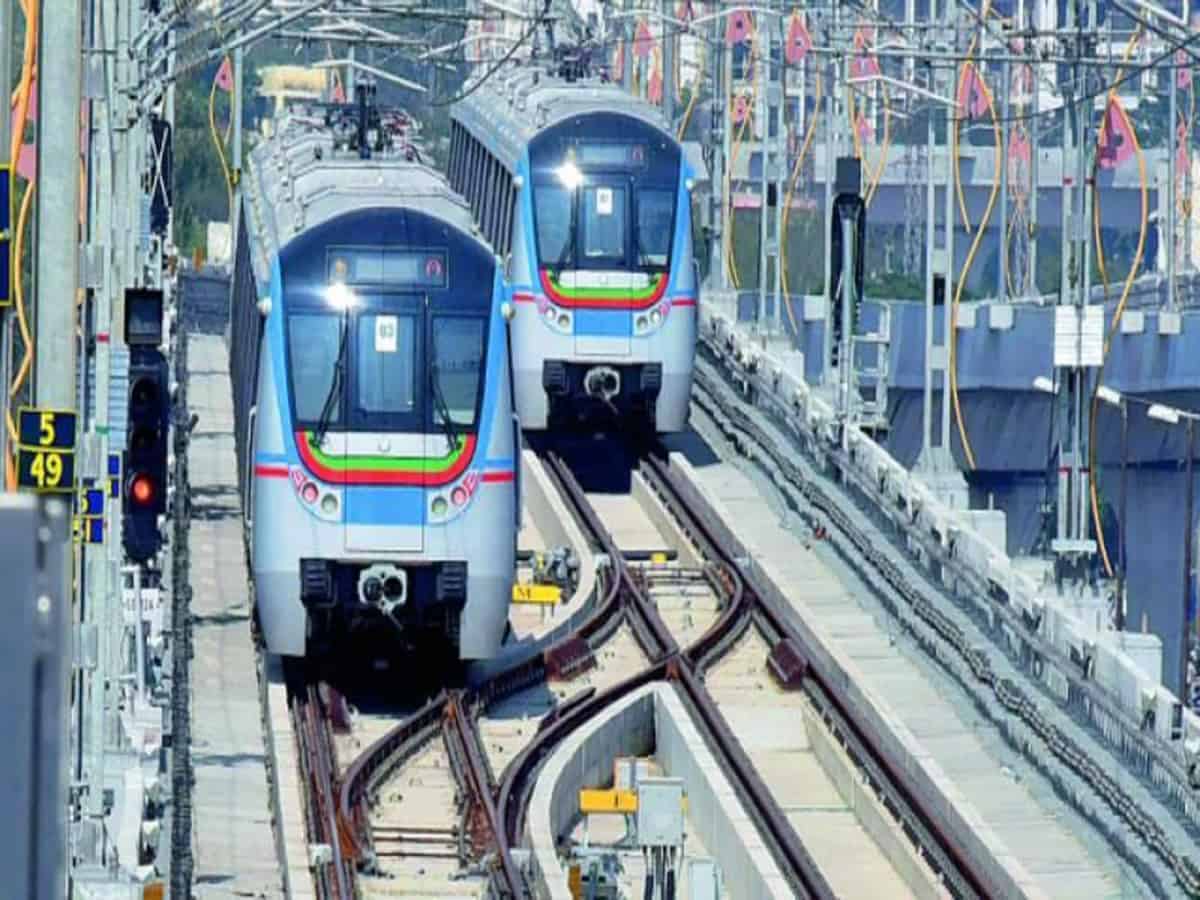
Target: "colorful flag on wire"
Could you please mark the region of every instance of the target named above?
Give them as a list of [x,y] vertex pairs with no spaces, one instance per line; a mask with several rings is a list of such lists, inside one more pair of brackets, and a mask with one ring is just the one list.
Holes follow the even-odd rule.
[[[16,173],[21,177],[29,181],[36,180],[36,139],[27,143],[21,142],[15,166]],[[26,123],[36,122],[38,109],[37,100],[38,84],[35,77],[31,84],[26,117]],[[21,123],[17,123],[17,110],[14,102],[10,116],[12,133],[24,135],[24,128]]]
[[731,12],[727,17],[727,23],[725,41],[727,46],[732,46],[740,42],[745,42],[751,39],[753,31],[753,27],[750,14],[747,10],[739,8]]
[[870,143],[873,139],[873,128],[869,120],[864,114],[860,112],[855,123],[855,128],[860,142],[865,143]]
[[334,103],[346,103],[346,98],[345,91],[340,76],[335,69],[332,73],[333,83],[331,94],[331,101]]
[[682,0],[677,9],[676,18],[684,22],[691,22],[695,17],[695,11],[693,5],[692,0]]
[[620,81],[623,77],[625,49],[623,43],[617,45],[614,51],[613,60],[611,70],[612,74],[611,76],[614,81]]
[[1177,140],[1176,163],[1176,170],[1177,176],[1182,177],[1189,167],[1188,127],[1186,121],[1181,117],[1178,123],[1176,136]]
[[645,59],[650,56],[655,44],[652,32],[649,23],[643,18],[637,25],[633,46],[633,52],[636,59]]
[[1130,124],[1118,98],[1114,96],[1109,99],[1101,130],[1098,152],[1098,163],[1102,169],[1115,169],[1134,155],[1134,142]]
[[733,110],[733,120],[735,124],[740,124],[747,119],[750,113],[750,106],[748,98],[744,95],[740,95],[735,98]]
[[1192,71],[1188,63],[1189,54],[1185,50],[1181,49],[1175,53],[1176,75],[1176,83],[1178,88],[1184,90],[1190,88],[1192,80]]
[[647,87],[647,99],[653,104],[658,104],[662,102],[663,85],[661,51],[655,48],[650,76]]
[[1029,140],[1023,129],[1019,127],[1014,129],[1010,132],[1009,143],[1009,157],[1014,161],[1021,161],[1027,164],[1031,162],[1031,149]]
[[981,77],[975,66],[971,63],[966,63],[960,78],[957,100],[960,114],[970,119],[980,118],[988,111],[988,96]]
[[217,87],[221,90],[227,92],[232,92],[234,85],[232,62],[227,55],[223,60],[216,74],[215,82]]
[[785,52],[785,56],[787,63],[795,65],[802,61],[812,47],[811,37],[799,12],[795,11],[792,15],[789,24]]

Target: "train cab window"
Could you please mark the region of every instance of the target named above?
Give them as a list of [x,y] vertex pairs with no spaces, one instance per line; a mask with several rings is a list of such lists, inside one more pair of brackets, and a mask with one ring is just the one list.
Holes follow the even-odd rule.
[[[297,420],[304,423],[313,423],[320,420],[325,399],[329,393],[339,352],[344,321],[342,317],[328,314],[295,314],[289,317],[289,346],[292,394],[294,398]],[[335,397],[329,421],[337,424],[341,418],[341,392]]]
[[[446,411],[453,425],[474,427],[477,404],[481,385],[484,354],[484,319],[476,317],[452,316],[433,316],[432,321],[432,352],[431,377],[437,378],[435,397],[439,402],[444,401]],[[435,421],[439,414],[434,410]]]
[[413,316],[381,315],[360,315],[357,320],[356,347],[356,409],[367,414],[398,414],[411,413],[415,410],[416,322]]
[[670,247],[673,231],[674,195],[670,190],[642,188],[636,192],[637,217],[636,228],[636,239],[639,267],[666,267],[669,261]]
[[599,184],[585,187],[583,193],[582,256],[589,262],[612,260],[622,264],[626,255],[627,191],[623,186]]
[[562,187],[547,185],[538,185],[534,191],[537,238],[540,261],[545,265],[552,266],[569,254],[570,246],[572,211],[572,191]]

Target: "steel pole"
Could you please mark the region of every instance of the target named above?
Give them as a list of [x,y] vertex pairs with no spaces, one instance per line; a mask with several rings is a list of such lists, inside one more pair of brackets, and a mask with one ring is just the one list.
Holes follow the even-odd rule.
[[1127,473],[1128,451],[1128,401],[1122,396],[1120,406],[1122,424],[1121,441],[1120,505],[1119,542],[1119,574],[1116,625],[1118,631],[1124,630],[1126,613],[1127,565],[1126,546],[1127,518]]
[[1169,113],[1167,168],[1167,230],[1168,239],[1165,245],[1167,273],[1167,304],[1169,309],[1175,310],[1177,301],[1175,277],[1176,273],[1177,221],[1176,159],[1177,145],[1177,81],[1172,57],[1167,66],[1169,81]]
[[1008,228],[1008,143],[1009,125],[1008,118],[1011,83],[1010,64],[1006,61],[1002,67],[1003,88],[1001,92],[1001,162],[999,237],[998,241],[997,296],[1002,299],[1009,299],[1008,278],[1009,259],[1007,238]]
[[[76,402],[76,299],[79,286],[80,115],[82,56],[82,0],[62,0],[40,17],[38,70],[55,76],[38,79],[39,135],[44,138],[37,141],[37,167],[40,183],[55,187],[36,192],[36,235],[34,247],[36,347],[34,370],[34,404],[47,409],[73,410]],[[89,815],[101,815],[103,802],[101,749],[103,739],[102,722],[92,720],[86,736],[81,735],[92,754],[88,760]],[[51,576],[62,589],[62,596],[71,598],[75,556],[69,547],[62,555],[62,569]],[[88,622],[96,625],[94,609],[84,610]],[[92,678],[92,692],[103,691],[102,682]],[[88,700],[78,696],[79,709],[83,709]]]
[[[7,98],[11,96],[12,86],[13,5],[11,0],[0,0],[0,96]],[[3,400],[0,404],[0,408],[6,414],[9,407],[8,385],[11,381],[11,335],[10,330],[11,314],[8,308],[0,309],[0,383],[3,387]],[[12,135],[11,115],[0,115],[0,162],[6,165],[13,163],[10,157]],[[8,432],[6,423],[0,423],[0,463],[8,459]],[[10,266],[19,265],[20,261],[13,258],[11,248],[15,243],[14,239],[16,224],[13,220],[9,225]],[[10,190],[15,189],[15,177],[10,177]],[[9,209],[15,209],[15,204],[11,204]]]
[[678,34],[671,23],[670,18],[673,14],[670,0],[662,0],[661,7],[662,16],[662,107],[664,117],[674,131],[674,107],[676,84],[674,71]]
[[950,134],[955,125],[955,106],[946,106],[947,160],[946,174],[944,240],[946,256],[946,270],[944,278],[943,313],[943,338],[942,343],[945,367],[941,371],[941,425],[940,446],[953,460],[951,442],[951,403],[949,377],[950,351],[953,336],[952,308],[954,293],[953,289],[955,213],[954,162],[950,155]]
[[[924,378],[921,455],[925,455],[932,451],[933,443],[932,399],[934,372],[933,361],[934,329],[934,249],[936,234],[936,191],[934,157],[936,134],[933,107],[929,107],[927,117],[927,162],[925,284],[925,319]],[[932,68],[930,68],[932,85]]]
[[1187,666],[1190,624],[1190,605],[1192,581],[1193,507],[1194,494],[1195,418],[1188,415],[1187,422],[1186,498],[1185,503],[1184,536],[1184,550],[1182,616],[1178,667],[1179,671],[1180,685],[1178,695],[1183,703],[1187,703]]

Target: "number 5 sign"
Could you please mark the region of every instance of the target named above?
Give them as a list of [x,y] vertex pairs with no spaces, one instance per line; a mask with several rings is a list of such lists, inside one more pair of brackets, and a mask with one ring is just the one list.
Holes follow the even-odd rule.
[[40,492],[72,492],[75,484],[74,455],[77,421],[75,412],[24,408],[19,411],[18,486]]

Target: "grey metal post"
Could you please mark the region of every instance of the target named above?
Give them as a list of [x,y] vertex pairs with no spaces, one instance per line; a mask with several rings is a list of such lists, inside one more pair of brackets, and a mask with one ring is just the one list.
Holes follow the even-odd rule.
[[[836,123],[836,108],[834,100],[835,87],[838,83],[836,61],[831,60],[828,67],[825,103],[825,175],[823,221],[824,293],[826,306],[822,374],[822,382],[827,384],[831,374],[834,294],[835,287],[832,283],[832,215],[835,143],[834,134]],[[830,31],[826,41],[832,41],[834,34]]]
[[663,73],[662,82],[662,105],[664,117],[674,130],[674,97],[676,88],[674,73],[675,52],[678,35],[676,29],[669,20],[673,15],[671,0],[662,0],[661,4],[663,37],[662,42],[663,51],[662,56]]
[[842,327],[839,355],[840,408],[843,415],[842,448],[848,450],[850,430],[856,398],[852,396],[854,386],[852,374],[853,367],[850,359],[853,345],[851,335],[855,280],[854,275],[856,263],[853,240],[857,230],[857,222],[845,215],[841,220],[842,230],[842,285],[840,315]]
[[[13,4],[7,0],[0,0],[0,96],[7,98],[12,94],[12,58],[13,30],[12,26]],[[0,385],[4,391],[0,409],[8,410],[8,386],[11,382],[11,349],[12,337],[10,332],[11,312],[7,309],[0,309]],[[11,139],[11,114],[0,115],[0,162],[7,164],[14,161],[10,161]],[[8,440],[6,423],[0,422],[0,461],[7,460]],[[10,248],[14,243],[16,222],[10,223]],[[10,183],[10,188],[15,186],[15,177]],[[12,262],[19,265],[19,259]]]
[[1000,192],[999,246],[997,276],[997,297],[1007,299],[1009,295],[1007,274],[1010,263],[1007,240],[1008,226],[1008,143],[1009,127],[1008,116],[1011,87],[1011,76],[1010,63],[1006,61],[1002,67],[1003,88],[1001,92],[1001,169]]
[[[36,302],[36,357],[34,371],[34,396],[37,406],[55,409],[75,408],[75,300],[79,284],[79,239],[78,234],[81,77],[82,57],[81,38],[82,0],[61,0],[53,14],[40,17],[39,71],[55,75],[38,80],[39,134],[54,137],[37,141],[37,164],[40,183],[55,186],[54,190],[39,190],[36,195],[37,214],[34,259]],[[103,798],[95,758],[88,774],[94,789],[89,797],[89,813],[101,813]],[[74,553],[62,553],[62,571],[49,576],[69,589],[74,569]],[[90,748],[98,754],[101,745],[96,740],[98,723],[93,723]]]
[[1040,188],[1038,159],[1039,155],[1039,134],[1038,130],[1040,98],[1040,88],[1037,77],[1037,64],[1031,64],[1032,82],[1032,112],[1029,130],[1030,152],[1029,225],[1030,232],[1028,240],[1028,276],[1029,292],[1031,296],[1041,295],[1037,281],[1038,201]]
[[954,246],[955,214],[954,166],[949,154],[949,138],[957,113],[957,104],[946,106],[947,146],[944,237],[946,256],[946,272],[944,282],[943,309],[943,336],[942,345],[946,356],[941,381],[941,446],[947,454],[952,454],[950,437],[951,405],[949,374],[950,359],[949,354],[953,337],[952,307],[954,294],[953,287],[954,281],[953,274],[955,265]]
[[[725,47],[723,54],[723,70],[724,78],[721,92],[722,148],[722,164],[719,174],[719,180],[714,185],[714,192],[719,195],[723,221],[720,248],[720,283],[722,290],[728,291],[731,286],[728,263],[724,250],[724,232],[728,232],[729,250],[731,256],[734,251],[735,228],[736,216],[733,204],[725,205],[728,199],[724,193],[726,175],[729,175],[730,193],[733,186],[730,162],[733,123],[730,108],[732,97],[732,47]],[[729,211],[727,217],[725,211],[726,207]]]
[[1167,195],[1168,199],[1166,213],[1167,218],[1166,229],[1168,237],[1166,245],[1167,283],[1167,307],[1172,310],[1177,309],[1176,284],[1177,207],[1176,165],[1177,139],[1177,87],[1176,74],[1173,56],[1168,59],[1167,70],[1169,81],[1169,113],[1167,168]]
[[632,42],[634,30],[633,19],[629,14],[633,7],[633,0],[624,0],[624,11],[626,15],[621,18],[622,40],[622,55],[623,59],[622,74],[622,87],[626,92],[630,92],[632,87],[632,76],[634,64]]
[[1119,536],[1119,571],[1116,624],[1117,631],[1124,631],[1126,611],[1127,557],[1126,533],[1128,520],[1127,515],[1127,475],[1128,453],[1128,402],[1123,395],[1120,400],[1121,426],[1121,462],[1119,495],[1120,513]]
[[933,361],[934,331],[934,261],[936,191],[934,157],[936,134],[934,119],[934,109],[930,107],[927,118],[927,184],[925,278],[925,330],[924,367],[925,371],[923,401],[921,456],[926,456],[933,447],[932,432],[932,401],[934,370]]
[[348,45],[347,54],[348,61],[346,79],[346,88],[347,100],[354,103],[357,75],[357,70],[355,65],[356,59],[356,45],[352,43]]
[[1180,685],[1178,695],[1185,705],[1188,701],[1187,692],[1187,663],[1189,639],[1189,603],[1192,585],[1192,565],[1194,480],[1195,432],[1195,416],[1189,415],[1186,420],[1187,424],[1186,496],[1185,505],[1183,592],[1181,616],[1182,621],[1180,633],[1179,668]]
[[761,99],[763,114],[756,116],[758,126],[762,129],[759,143],[760,163],[760,233],[758,263],[758,291],[755,328],[762,328],[766,318],[766,294],[769,232],[768,223],[768,163],[770,139],[770,98],[769,93],[771,36],[766,15],[759,15],[758,39],[763,51],[758,54],[759,95]]
[[[233,123],[232,168],[234,181],[235,201],[235,209],[237,208],[236,199],[241,193],[240,183],[243,159],[243,131],[244,47],[238,47],[234,52],[234,83],[231,112]],[[236,241],[236,213],[231,216],[232,241]]]

